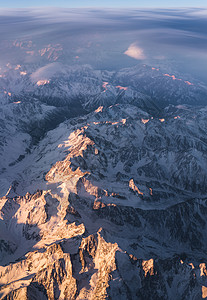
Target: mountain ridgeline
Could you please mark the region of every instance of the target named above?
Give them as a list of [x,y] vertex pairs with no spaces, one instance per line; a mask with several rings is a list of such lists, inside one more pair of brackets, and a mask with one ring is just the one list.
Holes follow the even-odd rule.
[[206,236],[207,220],[207,88],[203,83],[185,78],[180,74],[168,74],[153,66],[139,65],[117,71],[95,70],[88,65],[67,66],[56,62],[41,68],[31,64],[17,67],[10,65],[0,77],[0,197],[0,298],[5,300],[108,299],[116,300],[135,299],[159,300],[164,299],[205,299],[207,295],[207,241]]

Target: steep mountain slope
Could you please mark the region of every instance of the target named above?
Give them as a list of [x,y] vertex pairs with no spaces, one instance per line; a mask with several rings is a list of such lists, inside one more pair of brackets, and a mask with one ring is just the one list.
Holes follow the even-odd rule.
[[22,160],[11,166],[4,172],[4,178],[12,183],[7,195],[1,198],[0,219],[1,239],[0,294],[2,299],[166,299],[201,299],[207,296],[206,245],[206,217],[207,211],[206,180],[206,131],[207,127],[206,108],[185,106],[170,106],[162,111],[162,117],[153,115],[134,106],[120,104],[108,107],[99,107],[95,112],[68,120],[49,132],[45,136]]
[[174,104],[206,105],[206,89],[203,85],[193,81],[194,82],[189,81],[180,74],[175,75],[166,73],[159,69],[145,65],[140,65],[132,68],[128,68],[120,70],[114,77],[115,82],[117,82],[121,85],[124,84],[133,88],[151,97],[155,101],[158,106],[164,107],[169,104]]
[[165,106],[172,104],[182,104],[199,105],[206,103],[207,95],[207,88],[198,82],[190,82],[186,79],[183,79],[181,75],[174,75],[166,74],[161,70],[145,65],[138,65],[134,67],[114,72],[95,70],[90,65],[76,65],[70,66],[55,62],[41,66],[37,64],[31,64],[23,66],[19,65],[15,66],[8,65],[2,72],[0,76],[0,87],[4,97],[21,101],[30,101],[32,97],[38,98],[41,102],[58,107],[66,106],[72,104],[79,104],[88,111],[92,110],[102,105],[110,105],[118,103],[130,103],[142,108],[156,111]]
[[[14,164],[17,160],[22,158],[30,149],[32,145],[42,139],[47,131],[54,128],[66,119],[77,116],[83,115],[94,110],[100,106],[109,106],[118,103],[134,105],[149,113],[153,116],[163,117],[163,107],[173,104],[181,103],[198,105],[206,102],[207,96],[207,89],[202,85],[198,83],[191,83],[183,79],[178,78],[173,75],[165,74],[160,70],[147,66],[138,66],[116,72],[112,72],[95,70],[89,66],[80,66],[78,65],[70,66],[55,62],[53,63],[41,66],[37,64],[19,65],[12,65],[8,63],[1,71],[0,78],[1,128],[1,146],[8,144],[11,149],[11,144],[19,144],[13,152],[12,157],[6,157],[12,152],[2,148],[0,152],[5,154],[4,160],[8,163],[0,166],[2,171],[10,164]],[[31,47],[30,43],[22,46],[23,47]]]

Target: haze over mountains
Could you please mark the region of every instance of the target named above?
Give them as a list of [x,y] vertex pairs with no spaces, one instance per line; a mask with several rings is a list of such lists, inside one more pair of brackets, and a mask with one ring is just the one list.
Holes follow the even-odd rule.
[[[1,42],[2,56],[0,75],[0,265],[0,299],[203,299],[207,297],[206,243],[207,182],[207,87],[202,73],[196,77],[206,62],[202,49],[205,45],[205,27],[199,37],[201,42],[197,49],[186,42],[176,48],[181,58],[169,54],[166,41],[163,51],[170,56],[163,58],[164,53],[149,54],[149,37],[141,40],[141,36],[149,34],[155,24],[157,34],[171,14],[171,27],[178,27],[181,32],[193,20],[193,31],[198,39],[198,24],[205,23],[204,10],[181,11],[185,17],[181,23],[181,12],[145,11],[127,13],[102,10],[102,18],[97,20],[101,12],[58,11],[57,17],[52,13],[44,15],[38,11],[31,11],[29,17],[34,19],[30,23],[24,10],[17,15],[8,10],[6,18],[0,17],[4,36]],[[199,53],[199,63],[203,58],[203,66],[199,64],[194,72],[187,72],[194,67],[183,62],[183,73],[179,64],[185,48],[190,47],[191,56]],[[16,33],[5,25],[13,20],[16,28]],[[142,24],[144,30],[135,30],[134,24]],[[76,22],[76,18],[87,25],[87,29]],[[124,28],[123,36],[116,33]],[[111,25],[115,32],[108,34]],[[87,23],[91,14],[95,18]],[[139,33],[140,41],[134,38]]]

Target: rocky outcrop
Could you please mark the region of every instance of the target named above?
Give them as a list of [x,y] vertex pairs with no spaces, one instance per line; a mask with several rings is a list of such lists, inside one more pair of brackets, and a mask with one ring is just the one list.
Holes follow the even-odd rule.
[[[1,162],[2,175],[0,185],[3,196],[0,201],[0,299],[28,300],[37,299],[47,300],[119,299],[201,299],[207,296],[206,246],[207,188],[206,182],[207,170],[206,107],[176,106],[171,105],[159,110],[171,102],[175,104],[184,103],[202,102],[197,92],[202,90],[202,97],[206,95],[205,89],[167,75],[145,66],[104,74],[106,79],[102,80],[103,71],[95,71],[88,66],[78,67],[66,69],[62,79],[41,80],[34,83],[25,78],[26,87],[35,88],[34,95],[39,98],[33,103],[15,101],[2,109],[2,115],[8,119],[8,124],[4,121],[0,125],[6,135],[14,124],[10,142],[7,136],[0,146],[0,157],[5,153],[5,161]],[[172,89],[164,93],[167,84],[172,84]],[[12,115],[20,116],[12,123]],[[15,108],[9,109],[12,104],[21,106]],[[52,108],[42,103],[57,105]],[[62,124],[53,130],[49,131],[64,120]],[[98,108],[94,112],[86,114],[94,108]],[[31,124],[28,115],[33,114]],[[68,118],[77,114],[76,118]],[[67,108],[61,107],[67,104]]]

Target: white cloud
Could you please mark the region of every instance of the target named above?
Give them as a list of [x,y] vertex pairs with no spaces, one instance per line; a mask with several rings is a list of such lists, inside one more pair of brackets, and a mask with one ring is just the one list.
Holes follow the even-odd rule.
[[61,73],[64,73],[64,69],[62,65],[59,63],[52,63],[50,64],[49,64],[36,70],[36,71],[31,74],[31,80],[34,82],[36,82],[40,80],[48,80],[52,78],[54,76]]
[[137,43],[132,43],[124,53],[125,55],[129,56],[138,60],[142,60],[146,59],[146,57],[144,53],[143,49],[142,49],[135,44]]

